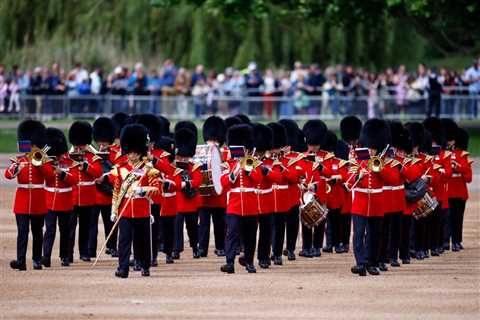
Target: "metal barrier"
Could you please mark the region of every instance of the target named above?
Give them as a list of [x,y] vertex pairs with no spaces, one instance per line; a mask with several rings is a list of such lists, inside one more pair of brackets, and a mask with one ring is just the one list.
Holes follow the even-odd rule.
[[289,117],[296,119],[306,119],[314,117],[324,119],[335,119],[350,114],[354,114],[364,117],[381,117],[391,119],[421,119],[425,117],[430,106],[437,105],[440,116],[451,117],[458,119],[478,119],[477,109],[480,103],[480,95],[442,95],[438,101],[421,95],[415,99],[401,99],[397,96],[390,95],[374,96],[357,96],[331,95],[325,94],[313,96],[301,94],[290,96],[208,96],[204,97],[178,96],[138,96],[130,95],[126,96],[106,95],[71,96],[57,95],[21,95],[19,101],[20,107],[18,112],[13,111],[0,113],[0,117],[32,117],[46,120],[51,119],[56,119],[86,117],[90,118],[102,115],[110,115],[117,112],[136,113],[148,113],[161,114],[172,119],[197,119],[216,113],[226,116],[241,113],[249,114],[253,119],[265,120]]

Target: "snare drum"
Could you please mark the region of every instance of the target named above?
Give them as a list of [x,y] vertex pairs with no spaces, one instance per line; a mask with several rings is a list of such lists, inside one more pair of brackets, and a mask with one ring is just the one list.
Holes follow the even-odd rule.
[[422,199],[420,199],[417,203],[418,207],[414,210],[413,215],[413,217],[418,220],[419,219],[426,217],[432,213],[436,208],[439,204],[436,198],[432,197],[430,193],[431,192],[426,192]]
[[319,203],[314,193],[312,192],[306,192],[301,196],[300,217],[302,222],[306,227],[311,228],[316,227],[322,223],[324,223],[327,217],[328,209],[326,206]]
[[195,156],[193,158],[193,162],[201,164],[202,182],[199,188],[199,192],[201,196],[205,196],[220,195],[222,192],[222,187],[220,179],[222,174],[222,158],[221,153],[219,149],[216,145],[197,145],[196,150]]

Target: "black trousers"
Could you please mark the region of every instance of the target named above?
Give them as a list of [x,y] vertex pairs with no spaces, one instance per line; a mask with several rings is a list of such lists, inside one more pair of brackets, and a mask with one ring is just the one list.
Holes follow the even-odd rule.
[[[111,231],[114,224],[111,220],[111,205],[96,205],[92,210],[90,232],[89,231],[88,251],[90,257],[96,257],[97,252],[98,230],[98,221],[101,213],[104,228],[105,238],[106,239]],[[111,237],[107,243],[106,248],[116,250],[117,246],[117,237],[118,233],[118,229],[114,231]]]
[[151,259],[150,255],[151,251],[150,246],[150,218],[126,218],[122,217],[119,223],[119,242],[118,246],[119,254],[119,270],[125,271],[129,271],[129,260],[131,252],[132,240],[133,242],[134,250],[136,254],[136,258],[139,262],[141,267],[145,269],[149,269]]
[[64,258],[68,258],[69,229],[69,220],[70,222],[72,211],[53,211],[49,210],[45,218],[45,231],[43,237],[43,256],[51,259],[52,250],[54,243],[56,235],[56,230],[57,220],[60,234],[60,240],[59,257],[63,259]]
[[178,252],[183,252],[184,248],[183,226],[186,225],[187,232],[189,239],[190,247],[195,250],[197,249],[198,245],[198,212],[183,212],[178,214],[175,223],[175,231],[174,250]]
[[245,259],[248,264],[253,264],[253,261],[255,252],[257,228],[257,216],[241,216],[233,214],[226,214],[226,221],[227,229],[225,246],[226,256],[226,262],[229,264],[233,264],[235,260],[236,250],[239,247],[240,235],[242,235],[244,247],[244,253]]
[[402,212],[394,212],[392,213],[386,213],[383,220],[382,232],[382,236],[380,250],[380,262],[388,263],[390,259],[398,259],[398,254],[400,239],[401,228]]
[[351,233],[351,214],[349,213],[341,213],[340,216],[340,242],[344,245],[349,245]]
[[267,214],[260,214],[258,218],[259,230],[258,249],[257,256],[258,260],[268,260],[270,257],[270,253],[272,234],[272,219],[273,213],[269,213]]
[[329,247],[337,247],[340,243],[340,208],[334,209],[330,209],[330,207],[327,215],[326,230],[326,246]]
[[151,213],[154,219],[154,223],[151,226],[151,239],[152,257],[152,261],[156,261],[158,256],[158,247],[159,241],[158,241],[160,230],[160,205],[156,204],[152,204],[151,207]]
[[77,220],[78,219],[79,232],[79,236],[78,243],[80,256],[89,256],[88,245],[90,234],[91,221],[93,206],[75,206],[73,213],[70,217],[71,217],[69,225],[69,256],[70,260],[73,260],[75,241],[76,234]]
[[282,254],[285,236],[285,227],[287,216],[287,212],[277,212],[273,214],[273,226],[274,230],[273,233],[272,246],[273,256],[281,256]]
[[159,218],[160,226],[160,232],[163,236],[163,252],[167,255],[171,255],[173,250],[174,242],[175,226],[175,222],[176,216],[163,216]]
[[416,252],[421,251],[423,251],[427,250],[428,246],[428,230],[427,225],[429,216],[424,218],[421,218],[417,220],[418,219],[413,218],[414,232],[414,241],[415,239],[414,247]]
[[450,198],[449,201],[450,213],[449,218],[450,222],[451,236],[452,243],[457,244],[461,243],[463,239],[463,224],[466,201],[462,199],[458,198]]
[[354,255],[356,260],[356,264],[360,266],[370,265],[371,266],[376,266],[379,261],[379,250],[381,238],[381,231],[382,217],[367,217],[356,215],[352,215],[353,227],[353,243]]
[[[408,260],[410,258],[409,254],[410,248],[410,232],[412,220],[413,219],[411,215],[402,215],[401,218],[401,228],[400,247],[399,249],[400,259],[404,260]],[[393,255],[393,258],[396,259],[396,255]]]
[[215,244],[215,248],[218,250],[224,250],[225,244],[225,220],[226,208],[209,208],[203,207],[199,209],[199,246],[207,255],[209,246],[210,232],[210,220],[212,219],[213,223]]
[[292,251],[293,252],[295,251],[299,230],[299,205],[294,205],[287,214],[286,219],[286,247],[288,251]]
[[427,248],[432,250],[443,246],[443,225],[442,223],[444,212],[443,208],[442,210],[440,204],[427,218],[428,223],[427,228],[429,231],[429,240]]
[[314,228],[309,228],[302,224],[302,249],[308,249],[308,250],[312,248],[318,249],[322,248],[323,240],[324,239],[325,223],[323,223],[318,226]]
[[33,243],[32,241],[32,260],[40,262],[42,254],[43,233],[43,229],[44,221],[46,215],[44,214],[36,215],[38,214],[15,214],[17,227],[17,260],[21,263],[25,263],[26,259],[26,255],[28,243],[29,227],[31,227]]

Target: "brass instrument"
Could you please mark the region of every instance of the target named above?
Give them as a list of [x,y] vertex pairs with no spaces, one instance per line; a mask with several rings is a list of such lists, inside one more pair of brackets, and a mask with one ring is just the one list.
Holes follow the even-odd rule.
[[252,156],[248,155],[246,155],[246,156],[240,159],[240,168],[248,172],[250,172],[258,167],[262,162],[260,161],[256,158]]
[[384,162],[382,158],[378,156],[372,156],[368,161],[367,167],[370,171],[375,172],[380,172],[384,166]]
[[50,148],[49,146],[45,146],[45,147],[41,149],[34,147],[31,151],[26,154],[26,157],[29,159],[33,166],[40,166],[46,163],[51,160],[47,154],[47,152]]
[[143,161],[139,161],[132,169],[121,185],[120,189],[118,193],[118,194],[114,192],[112,196],[112,213],[118,214],[118,210],[123,199],[127,194],[127,193],[131,188],[131,187],[134,183],[135,182],[139,180],[139,177],[134,174],[135,170],[139,169],[141,166],[145,164],[145,163],[144,159]]

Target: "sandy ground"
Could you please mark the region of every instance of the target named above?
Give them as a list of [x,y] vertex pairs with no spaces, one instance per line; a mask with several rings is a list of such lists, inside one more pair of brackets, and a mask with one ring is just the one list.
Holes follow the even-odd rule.
[[[68,268],[62,268],[55,258],[51,269],[33,272],[29,261],[27,273],[11,270],[8,265],[10,260],[15,257],[16,228],[14,218],[10,211],[13,195],[13,185],[0,180],[0,271],[1,277],[0,300],[0,319],[11,319],[184,319],[331,319],[335,318],[378,319],[478,319],[480,315],[480,191],[477,185],[472,185],[472,198],[468,203],[465,220],[464,251],[457,253],[448,252],[440,257],[436,257],[392,270],[377,277],[369,276],[360,278],[349,273],[354,260],[352,254],[324,254],[318,259],[300,259],[265,271],[259,269],[257,274],[247,274],[238,264],[234,275],[223,274],[218,270],[224,260],[211,255],[207,259],[193,260],[190,252],[186,252],[174,265],[166,265],[162,254],[159,268],[152,268],[152,277],[143,279],[139,273],[131,272],[130,278],[124,280],[113,277],[117,262],[111,258],[104,258],[94,269],[88,263],[78,262]],[[99,233],[99,242],[103,243],[104,234]],[[58,253],[58,237],[53,253]]]

